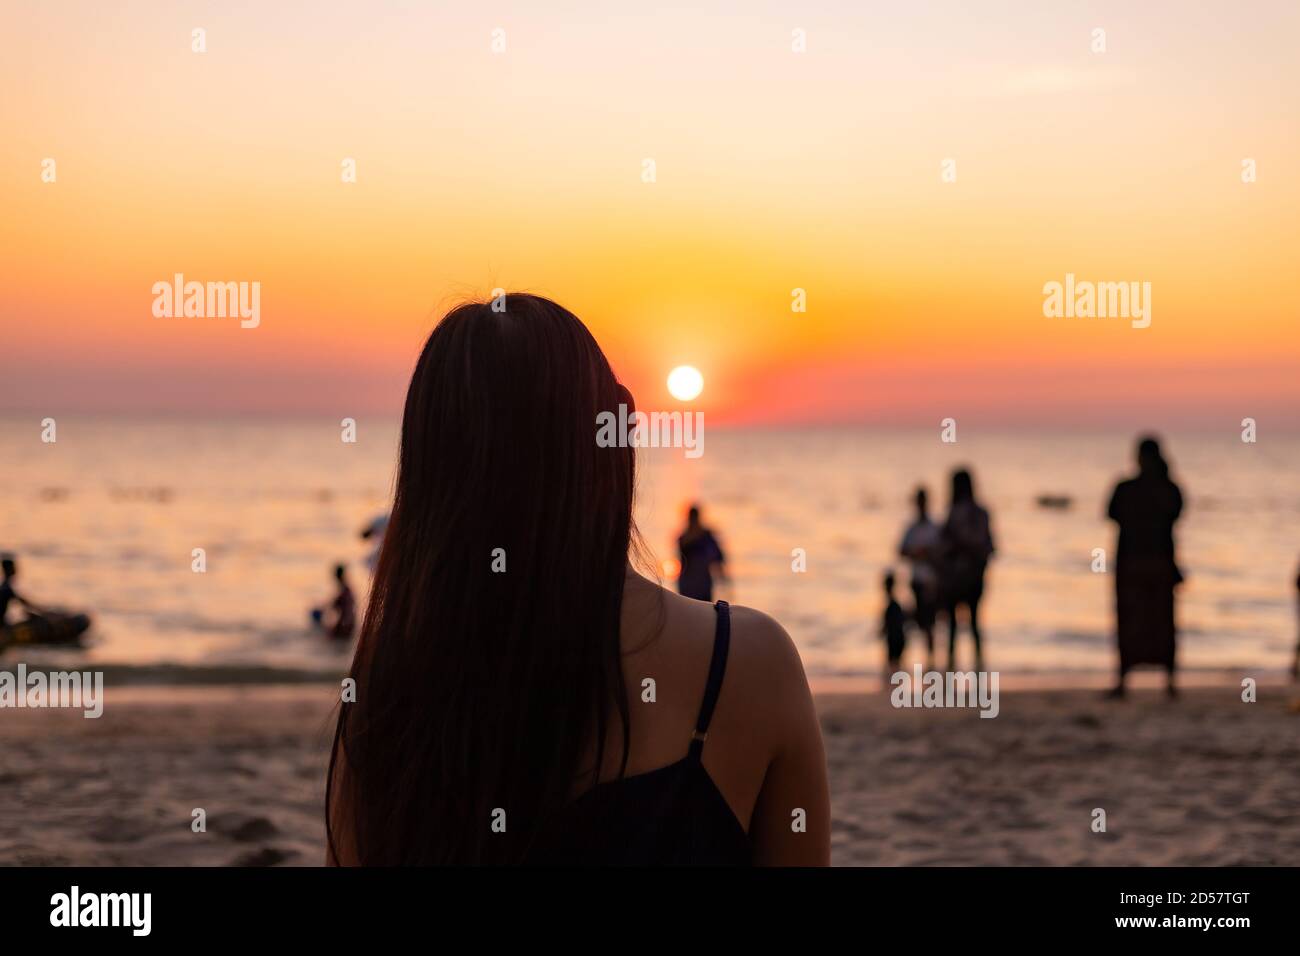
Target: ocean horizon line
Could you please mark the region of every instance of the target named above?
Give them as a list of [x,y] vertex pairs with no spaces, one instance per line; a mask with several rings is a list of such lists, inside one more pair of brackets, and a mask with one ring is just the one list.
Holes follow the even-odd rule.
[[[0,409],[0,424],[18,424],[39,415],[35,422],[47,417],[73,422],[106,422],[133,425],[189,426],[198,425],[260,426],[317,425],[337,429],[340,418],[351,418],[368,424],[400,428],[401,413],[276,411],[216,411],[198,412],[166,410],[152,412],[87,410],[54,411],[47,409]],[[1218,424],[1200,420],[1136,425],[1128,422],[1010,421],[985,422],[977,415],[964,415],[961,420],[964,432],[996,437],[1105,436],[1149,434],[1191,438],[1216,437],[1240,438],[1241,423],[1230,419]],[[896,420],[800,418],[772,420],[752,420],[720,416],[723,421],[708,426],[711,432],[745,434],[816,430],[828,432],[867,431],[884,434],[914,434],[930,430],[938,435],[944,419],[912,417]],[[1300,439],[1300,418],[1277,422],[1265,417],[1264,423],[1271,435]],[[656,410],[661,411],[700,411],[689,406]]]

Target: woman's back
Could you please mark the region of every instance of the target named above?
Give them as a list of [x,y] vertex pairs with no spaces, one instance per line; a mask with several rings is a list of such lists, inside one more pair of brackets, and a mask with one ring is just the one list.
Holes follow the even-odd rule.
[[[744,865],[752,862],[813,865],[826,863],[829,827],[824,761],[816,718],[798,657],[783,630],[772,619],[750,609],[688,601],[629,571],[623,613],[624,676],[628,690],[630,743],[626,773],[619,777],[621,738],[616,727],[603,765],[609,768],[596,786],[575,787],[574,800],[545,826],[522,857],[532,864],[624,865]],[[808,823],[802,832],[789,826],[797,809]],[[764,795],[773,810],[755,813]]]
[[681,535],[678,540],[680,566],[678,586],[679,593],[699,600],[712,601],[713,565],[722,561],[724,556],[712,531],[702,526],[694,525]]
[[[622,613],[623,657],[629,708],[627,766],[620,777],[622,728],[615,718],[608,740],[600,783],[575,785],[571,801],[517,849],[519,859],[534,865],[825,865],[829,860],[829,799],[820,727],[797,652],[779,623],[752,609],[687,600],[628,570]],[[591,747],[579,779],[584,781],[596,759]],[[502,835],[503,843],[512,839],[508,825]]]
[[[742,822],[703,764],[703,751],[725,679],[730,649],[731,609],[721,600],[716,606],[713,645],[705,683],[689,744],[678,759],[662,764],[630,751],[628,756],[636,768],[625,776],[605,779],[580,794],[544,829],[536,845],[525,855],[529,862],[595,864],[670,865],[742,865],[751,862],[747,822]],[[679,713],[670,713],[657,730],[653,705],[658,704],[658,681],[654,678],[637,679],[636,674],[647,662],[633,663],[625,683],[639,699],[631,701],[633,727],[645,723],[648,732],[635,734],[643,741],[636,751],[660,752],[676,735]],[[694,683],[673,678],[669,682],[684,686]],[[671,704],[660,711],[681,710]]]
[[1118,557],[1174,557],[1173,528],[1181,513],[1183,503],[1180,488],[1167,477],[1160,475],[1141,475],[1121,482],[1116,486],[1108,511],[1109,517],[1120,525],[1117,553]]

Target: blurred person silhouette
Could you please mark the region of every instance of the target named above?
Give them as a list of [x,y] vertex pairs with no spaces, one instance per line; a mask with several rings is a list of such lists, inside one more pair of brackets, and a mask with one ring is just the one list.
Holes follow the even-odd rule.
[[699,504],[694,504],[689,508],[687,527],[678,540],[680,567],[678,582],[678,592],[683,596],[703,601],[712,601],[715,567],[719,579],[726,582],[725,556],[712,530],[701,523]]
[[10,556],[5,556],[0,562],[0,572],[4,576],[0,580],[0,626],[4,626],[10,623],[8,619],[8,608],[11,603],[21,605],[26,612],[28,616],[44,614],[42,608],[19,594],[14,583],[17,576],[16,560]]
[[1108,507],[1108,517],[1119,525],[1115,564],[1116,601],[1115,606],[1119,660],[1118,681],[1110,696],[1123,697],[1127,674],[1135,665],[1156,664],[1167,671],[1167,692],[1170,697],[1176,696],[1175,675],[1176,628],[1175,619],[1175,589],[1184,578],[1176,562],[1173,529],[1183,509],[1183,497],[1178,485],[1171,480],[1168,466],[1155,437],[1141,437],[1137,447],[1138,475],[1117,484]]
[[984,579],[988,561],[995,551],[989,514],[975,499],[972,474],[965,468],[952,472],[949,514],[942,529],[942,557],[940,563],[940,585],[941,603],[947,615],[949,628],[948,669],[956,670],[955,652],[958,623],[957,610],[961,605],[966,607],[974,648],[976,670],[983,670],[982,641],[978,617],[979,606],[984,590]]
[[[1293,679],[1300,679],[1300,630],[1298,630],[1297,645],[1291,672]],[[1300,570],[1298,570],[1295,584],[1297,592],[1297,619],[1300,623]]]
[[387,512],[383,512],[373,518],[371,522],[359,532],[359,536],[362,540],[371,541],[371,550],[365,562],[369,571],[373,576],[378,564],[383,543],[384,535],[390,517]]
[[[88,615],[66,613],[35,603],[19,593],[15,584],[18,573],[16,559],[11,555],[5,555],[0,561],[0,649],[12,643],[51,644],[74,644],[90,626],[91,620]],[[21,605],[25,613],[24,620],[10,622],[8,612],[10,604]]]
[[927,653],[927,671],[934,668],[934,630],[939,599],[939,574],[938,565],[942,544],[942,530],[928,515],[928,496],[925,487],[917,487],[915,495],[916,518],[906,529],[899,548],[899,554],[911,563],[911,587],[914,601],[912,618],[925,637]]
[[334,576],[339,587],[334,600],[327,606],[314,609],[311,613],[314,623],[332,638],[339,640],[351,640],[356,627],[356,598],[346,578],[346,565],[340,564],[334,568]]
[[894,596],[895,576],[891,570],[884,575],[883,585],[887,601],[881,624],[881,634],[886,643],[888,666],[888,674],[892,675],[901,669],[901,658],[905,645],[905,613]]

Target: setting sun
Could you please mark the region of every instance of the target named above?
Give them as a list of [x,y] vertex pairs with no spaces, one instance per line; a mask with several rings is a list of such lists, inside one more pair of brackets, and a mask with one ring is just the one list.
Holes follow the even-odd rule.
[[691,366],[678,366],[670,372],[667,381],[668,390],[673,397],[681,401],[690,401],[699,396],[702,391],[704,383],[701,373],[695,368]]

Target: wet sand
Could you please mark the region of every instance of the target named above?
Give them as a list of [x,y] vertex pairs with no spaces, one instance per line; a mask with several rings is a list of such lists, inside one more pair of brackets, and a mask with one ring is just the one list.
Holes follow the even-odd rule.
[[[1300,712],[1292,707],[1295,689],[1263,686],[1257,703],[1245,704],[1233,686],[1191,689],[1171,703],[1157,690],[1137,690],[1124,702],[1103,701],[1094,690],[1002,691],[999,717],[982,720],[974,710],[894,710],[883,693],[819,695],[831,777],[834,863],[841,865],[1275,865],[1300,861]],[[108,688],[104,715],[96,721],[66,710],[0,710],[0,863],[33,865],[318,865],[322,860],[323,779],[337,690],[331,684],[286,687]],[[206,810],[207,832],[191,830],[194,808]],[[1106,833],[1092,832],[1094,808],[1106,810]]]

